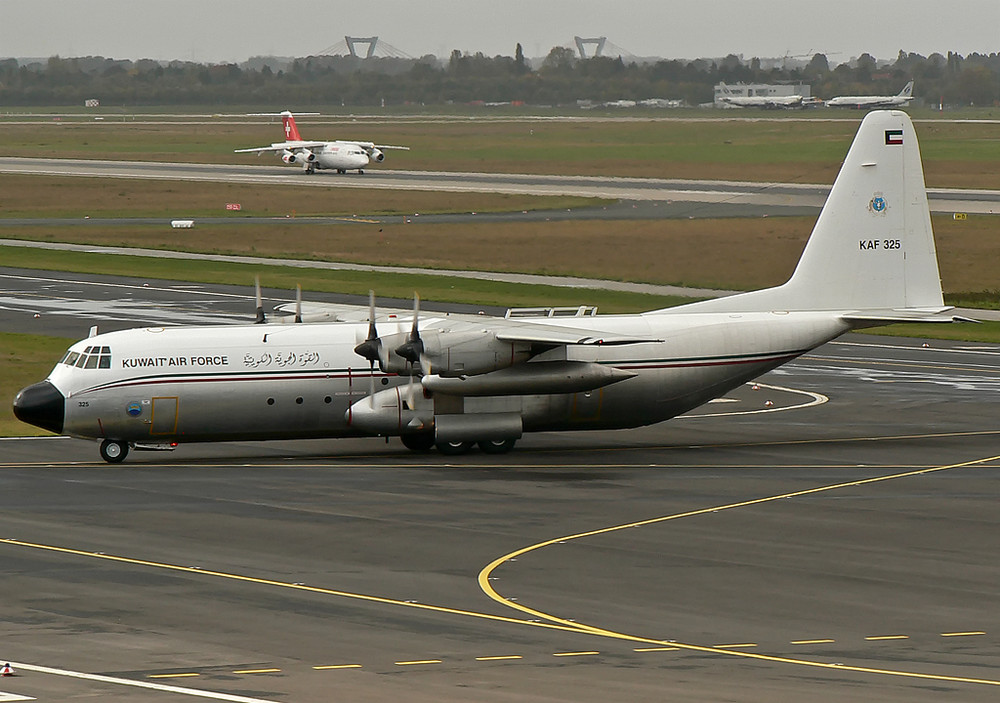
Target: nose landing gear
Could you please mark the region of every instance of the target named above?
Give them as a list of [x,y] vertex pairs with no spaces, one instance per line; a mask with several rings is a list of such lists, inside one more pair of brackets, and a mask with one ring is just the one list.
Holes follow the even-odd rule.
[[108,463],[121,463],[127,456],[129,452],[129,443],[117,440],[105,439],[100,446],[100,456]]

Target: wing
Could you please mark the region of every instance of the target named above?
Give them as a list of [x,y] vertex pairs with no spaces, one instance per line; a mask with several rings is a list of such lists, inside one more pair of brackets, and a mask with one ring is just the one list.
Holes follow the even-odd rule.
[[498,327],[494,337],[499,341],[510,343],[522,343],[554,346],[575,345],[617,345],[661,342],[661,339],[607,333],[597,330],[524,323],[505,319],[491,320],[491,326]]
[[373,149],[386,150],[384,149],[406,150],[410,150],[410,148],[406,146],[376,144],[369,141],[345,140],[337,140],[336,143],[356,145],[369,152]]
[[281,152],[286,150],[291,151],[298,149],[308,149],[321,148],[329,142],[315,141],[289,141],[291,142],[275,143],[268,146],[234,150],[234,153],[244,153]]

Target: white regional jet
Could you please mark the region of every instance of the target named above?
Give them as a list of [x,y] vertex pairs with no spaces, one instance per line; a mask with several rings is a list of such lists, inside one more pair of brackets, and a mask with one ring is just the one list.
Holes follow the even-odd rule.
[[306,141],[302,139],[294,119],[294,115],[289,111],[282,111],[281,115],[286,141],[262,147],[235,150],[234,153],[254,153],[260,154],[267,151],[280,152],[280,157],[285,164],[301,164],[307,174],[312,174],[318,169],[330,169],[342,174],[355,169],[361,174],[370,161],[381,162],[385,159],[384,150],[388,149],[409,150],[404,146],[379,145],[369,142],[340,140],[336,141]]
[[913,81],[909,81],[897,96],[840,96],[832,98],[824,103],[829,107],[839,107],[859,109],[875,109],[904,106],[908,105],[912,98]]
[[908,115],[899,111],[877,111],[866,115],[793,275],[785,284],[772,288],[640,314],[534,318],[451,315],[376,317],[373,301],[368,322],[158,328],[154,327],[98,334],[73,344],[45,381],[24,388],[13,402],[19,419],[59,434],[101,440],[101,455],[108,462],[122,462],[131,447],[152,448],[185,442],[397,435],[409,449],[461,453],[475,446],[492,453],[508,452],[523,432],[626,428],[658,423],[688,411],[851,330],[899,322],[960,322],[944,305],[916,135]]

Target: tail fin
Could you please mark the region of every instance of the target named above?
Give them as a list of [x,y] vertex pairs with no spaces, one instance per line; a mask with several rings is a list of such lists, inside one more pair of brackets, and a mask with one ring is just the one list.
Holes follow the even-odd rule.
[[906,84],[897,97],[904,97],[908,98],[912,97],[912,92],[914,81],[911,80]]
[[793,274],[787,283],[777,287],[683,306],[683,312],[742,312],[779,310],[800,311],[809,310],[853,312],[943,308],[943,300],[920,155],[914,128],[907,114],[901,111],[872,111],[864,119]]
[[289,111],[284,111],[281,113],[286,142],[287,141],[303,141],[295,122],[293,114]]

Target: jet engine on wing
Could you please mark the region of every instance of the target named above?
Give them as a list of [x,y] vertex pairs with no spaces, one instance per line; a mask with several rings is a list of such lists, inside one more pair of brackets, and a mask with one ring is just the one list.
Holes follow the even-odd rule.
[[283,151],[281,158],[283,162],[287,164],[300,163],[311,163],[315,161],[316,157],[314,153],[307,149],[303,149],[298,152],[294,152],[287,150]]
[[383,152],[377,148],[373,148],[369,155],[371,160],[376,162],[380,162],[384,161],[385,157]]

